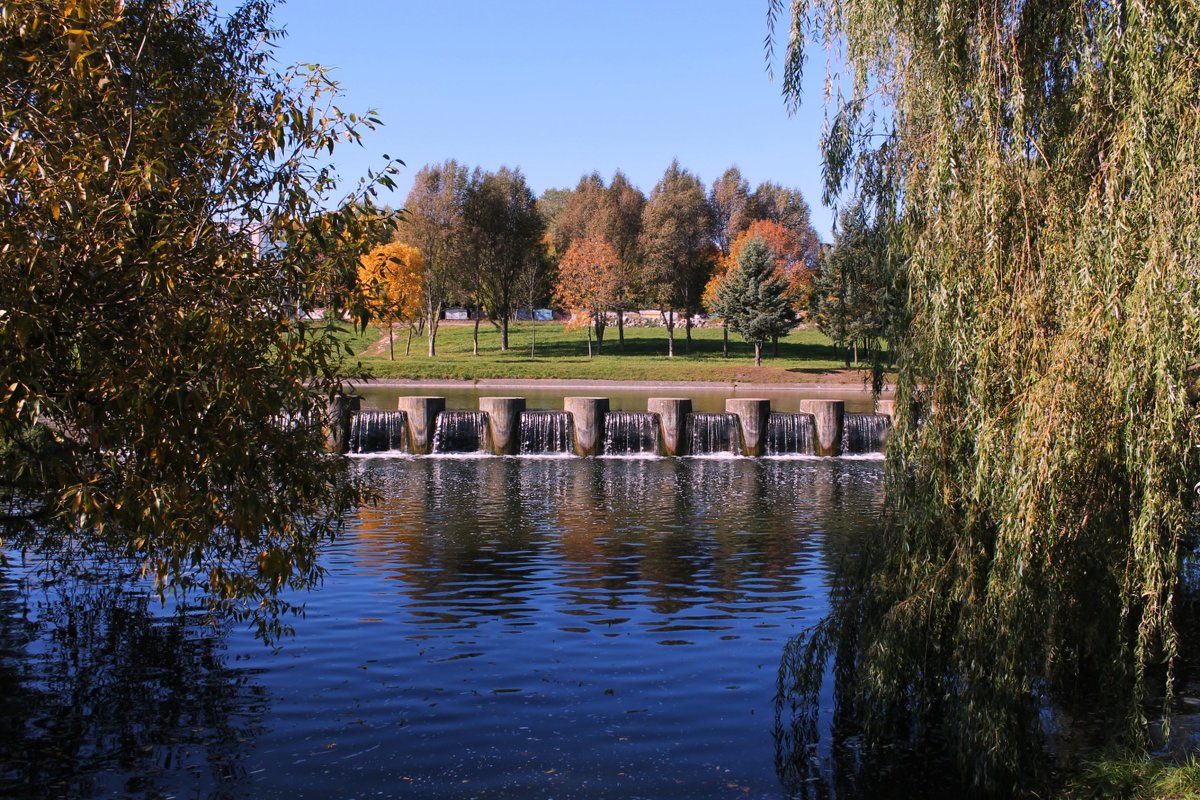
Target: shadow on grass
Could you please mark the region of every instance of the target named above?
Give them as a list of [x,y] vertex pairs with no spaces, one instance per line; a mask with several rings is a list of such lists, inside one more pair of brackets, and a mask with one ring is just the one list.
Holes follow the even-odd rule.
[[[839,348],[828,344],[782,340],[779,344],[777,356],[773,345],[767,344],[763,349],[764,364],[768,360],[842,362],[842,354]],[[689,347],[684,337],[677,337],[674,350],[676,357],[729,360],[753,358],[753,346],[742,341],[731,339],[729,343],[729,355],[725,357],[721,340],[695,338]],[[627,338],[623,346],[617,340],[606,338],[601,348],[593,341],[593,356],[645,358],[667,357],[668,345],[665,335],[662,339],[640,338]],[[587,343],[566,340],[551,340],[537,343],[535,360],[545,358],[558,359],[586,357]],[[529,347],[526,342],[524,348],[515,345],[507,352],[515,357],[524,356],[528,358]]]

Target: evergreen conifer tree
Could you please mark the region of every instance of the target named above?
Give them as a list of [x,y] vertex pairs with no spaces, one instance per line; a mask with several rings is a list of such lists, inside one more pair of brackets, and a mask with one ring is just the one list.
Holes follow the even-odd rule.
[[774,270],[774,260],[769,248],[762,239],[757,237],[746,244],[736,265],[718,289],[715,307],[717,314],[725,318],[732,329],[754,346],[755,366],[761,366],[761,345],[775,337],[785,336],[796,321],[796,314],[787,297],[787,282]]

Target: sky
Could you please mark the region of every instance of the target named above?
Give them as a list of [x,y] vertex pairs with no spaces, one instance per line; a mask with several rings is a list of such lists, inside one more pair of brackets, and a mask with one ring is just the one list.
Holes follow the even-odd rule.
[[767,0],[341,0],[291,0],[278,8],[273,21],[288,32],[276,50],[280,64],[315,63],[331,68],[345,95],[339,104],[347,112],[377,111],[385,126],[367,135],[363,147],[343,146],[333,159],[343,179],[353,179],[384,163],[383,153],[405,161],[396,192],[380,199],[392,206],[402,206],[413,176],[423,165],[453,158],[473,168],[520,167],[534,192],[574,187],[582,175],[597,171],[607,180],[617,169],[648,194],[674,158],[708,185],[735,164],[752,186],[768,180],[801,190],[812,209],[813,224],[823,239],[829,241],[833,213],[822,205],[819,140],[823,119],[824,55],[811,55],[804,104],[795,116],[788,115],[778,81],[769,79],[764,58]]

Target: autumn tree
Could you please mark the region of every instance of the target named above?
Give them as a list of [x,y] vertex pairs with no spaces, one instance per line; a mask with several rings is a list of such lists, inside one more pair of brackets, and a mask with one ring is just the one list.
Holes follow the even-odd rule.
[[452,159],[441,164],[425,166],[417,173],[407,198],[398,236],[400,240],[417,248],[423,257],[424,267],[422,292],[427,330],[428,356],[436,356],[436,336],[443,309],[453,285],[455,270],[462,260],[465,245],[464,236],[463,208],[469,176],[467,168]]
[[711,234],[711,218],[703,185],[698,178],[673,161],[651,194],[644,208],[639,242],[645,262],[646,297],[660,307],[668,332],[668,356],[674,355],[675,311],[681,308],[685,314],[689,349],[693,315],[699,311],[704,287],[716,256]]
[[594,235],[574,242],[560,261],[558,282],[555,288],[555,296],[564,306],[585,317],[589,328],[588,345],[591,358],[591,329],[595,330],[598,353],[602,351],[603,338],[607,323],[607,312],[616,302],[621,288],[620,261],[615,250],[601,237]]
[[619,170],[608,186],[597,172],[581,178],[575,189],[566,195],[554,227],[553,242],[555,252],[561,257],[572,243],[587,238],[600,238],[609,244],[619,256],[618,276],[620,285],[612,300],[612,309],[617,315],[618,333],[622,347],[624,342],[624,311],[635,304],[640,282],[638,272],[640,265],[638,243],[645,197]]
[[364,311],[363,321],[370,319],[385,323],[388,330],[389,359],[394,360],[393,330],[396,323],[405,323],[408,328],[407,356],[410,348],[414,324],[421,318],[424,308],[423,290],[425,275],[424,259],[416,248],[397,242],[377,246],[361,258],[358,275],[358,291],[361,297],[360,306]]
[[339,530],[343,513],[363,498],[340,458],[323,453],[327,403],[342,390],[341,329],[331,321],[310,322],[294,313],[318,297],[321,259],[356,261],[367,250],[374,187],[392,185],[393,165],[340,201],[325,160],[338,142],[355,141],[378,120],[337,113],[337,86],[318,68],[282,71],[272,62],[271,2],[251,0],[223,17],[208,3],[128,0],[122,2],[7,3],[0,12],[0,139],[0,377],[0,551],[40,559],[53,576],[79,559],[122,565],[152,580],[159,594],[256,621],[260,635],[278,636],[287,594],[320,578],[319,549]]
[[785,187],[769,181],[758,185],[749,199],[751,217],[755,220],[766,220],[779,224],[791,231],[800,243],[803,254],[803,260],[809,270],[816,270],[820,257],[820,239],[811,222],[811,208],[799,190]]
[[796,313],[788,297],[788,284],[777,268],[775,256],[761,237],[753,237],[739,249],[738,260],[718,287],[714,304],[714,311],[728,321],[730,327],[754,347],[755,366],[761,366],[761,352],[764,342],[786,335],[796,323]]

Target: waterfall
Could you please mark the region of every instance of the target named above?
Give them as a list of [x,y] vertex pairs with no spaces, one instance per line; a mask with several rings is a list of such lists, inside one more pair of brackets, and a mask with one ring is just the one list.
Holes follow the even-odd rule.
[[520,415],[519,455],[548,454],[572,454],[574,450],[573,441],[573,427],[571,415],[565,411],[524,411]]
[[890,416],[883,414],[860,414],[846,413],[844,419],[842,455],[882,452],[892,425]]
[[437,454],[470,453],[487,452],[488,448],[487,416],[485,412],[475,411],[443,411],[437,417],[431,452]]
[[359,411],[352,416],[349,439],[349,453],[361,453],[397,452],[407,450],[407,419],[404,411]]
[[694,456],[723,454],[741,455],[743,451],[738,418],[736,414],[728,413],[693,413],[689,415],[690,440],[689,453]]
[[656,413],[647,412],[610,411],[605,415],[604,424],[603,455],[657,455],[661,452],[659,444],[659,419]]
[[786,413],[772,412],[768,419],[765,443],[765,453],[769,456],[794,455],[813,455],[815,451],[815,436],[813,416],[805,413]]

